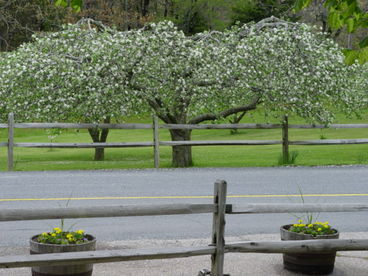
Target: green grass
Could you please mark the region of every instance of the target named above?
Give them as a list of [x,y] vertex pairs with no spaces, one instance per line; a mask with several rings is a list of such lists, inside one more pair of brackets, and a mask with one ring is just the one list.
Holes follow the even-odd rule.
[[[15,171],[42,170],[116,169],[147,168],[153,168],[153,148],[143,148],[105,149],[105,161],[93,161],[94,149],[44,149],[14,148]],[[237,167],[260,166],[278,166],[281,152],[281,145],[271,146],[218,146],[192,147],[194,166],[199,167]],[[368,164],[368,145],[335,145],[333,146],[291,146],[290,151],[297,151],[298,155],[294,164],[304,166],[327,165],[360,164]],[[229,130],[193,130],[192,140],[281,140],[281,129],[272,129],[270,130],[238,130],[237,134],[231,135]],[[341,139],[368,138],[368,129],[312,129],[308,130],[302,129],[289,129],[289,140]],[[134,142],[152,141],[152,130],[110,130],[108,142]],[[50,142],[48,135],[45,130],[37,130],[15,129],[15,142]],[[86,130],[62,130],[62,134],[57,137],[54,142],[92,142]],[[160,150],[160,167],[167,168],[171,166],[171,148],[162,146]],[[251,117],[246,118],[241,122],[254,123],[279,122],[275,119],[266,121],[259,111]],[[337,123],[367,123],[368,114],[364,114],[363,120],[344,118],[341,114],[338,118]],[[6,171],[6,148],[2,147],[0,151],[0,170]],[[170,140],[170,136],[167,130],[160,130],[160,141]],[[0,130],[0,141],[7,141],[7,130]],[[297,118],[291,118],[289,123],[305,123]],[[149,122],[149,119],[134,122]]]

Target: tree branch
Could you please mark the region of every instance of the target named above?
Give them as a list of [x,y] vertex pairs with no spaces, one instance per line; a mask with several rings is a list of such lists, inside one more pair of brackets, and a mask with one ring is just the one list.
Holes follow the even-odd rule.
[[83,18],[77,22],[76,25],[80,26],[86,24],[88,25],[89,30],[92,30],[92,28],[91,24],[95,25],[99,31],[103,31],[107,32],[111,34],[115,34],[116,32],[112,29],[109,27],[105,25],[100,21],[95,20],[90,18]]
[[177,123],[176,119],[165,109],[165,112],[162,112],[163,107],[162,103],[159,99],[155,98],[156,99],[147,99],[148,103],[155,112],[160,119],[169,124],[173,124]]
[[217,113],[209,113],[200,115],[189,120],[189,124],[198,124],[201,122],[209,120],[214,120],[222,118],[225,118],[233,114],[235,114],[241,112],[245,112],[256,109],[257,104],[260,102],[260,96],[256,96],[250,104],[242,106],[235,107],[228,109],[216,114]]

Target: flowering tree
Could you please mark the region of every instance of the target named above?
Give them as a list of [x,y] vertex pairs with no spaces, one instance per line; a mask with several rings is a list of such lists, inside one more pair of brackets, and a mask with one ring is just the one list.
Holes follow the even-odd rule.
[[[285,22],[271,17],[256,24],[237,26],[224,32],[207,32],[188,37],[170,22],[151,24],[139,30],[124,32],[111,30],[95,22],[96,28],[89,27],[90,21],[85,25],[70,26],[64,31],[39,37],[34,43],[25,45],[15,52],[9,53],[0,62],[0,77],[3,81],[0,85],[0,111],[21,110],[17,114],[27,120],[33,119],[44,120],[66,120],[70,119],[88,122],[110,122],[111,118],[130,114],[139,107],[139,111],[144,110],[144,104],[148,104],[166,124],[198,124],[205,121],[222,119],[240,112],[247,112],[262,104],[265,111],[276,116],[293,113],[312,121],[317,120],[327,123],[332,120],[334,111],[341,109],[352,113],[359,96],[359,80],[354,78],[358,64],[350,67],[345,66],[341,52],[334,42],[315,32],[307,25]],[[183,167],[192,165],[191,146],[173,146],[173,166]],[[191,130],[170,130],[172,141],[191,140]],[[107,130],[89,129],[94,142],[106,142]]]
[[[246,112],[262,105],[267,113],[271,113],[277,116],[294,113],[311,121],[331,122],[333,116],[333,112],[340,108],[348,112],[353,112],[358,96],[356,92],[358,82],[348,74],[355,74],[356,66],[350,67],[345,66],[341,52],[336,44],[331,40],[326,39],[324,35],[313,32],[312,28],[303,24],[285,22],[272,17],[257,23],[234,28],[228,31],[203,33],[187,38],[170,23],[153,24],[138,32],[141,37],[137,39],[145,48],[145,58],[140,61],[139,68],[134,73],[131,85],[149,104],[165,123],[196,124],[209,120],[217,120],[241,112]],[[192,162],[190,147],[180,146],[173,148],[173,166],[190,166]],[[190,140],[190,130],[170,130],[172,140]]]
[[260,99],[266,111],[275,115],[293,113],[312,122],[317,121],[329,124],[334,118],[333,114],[338,110],[351,113],[358,109],[358,105],[362,99],[362,84],[358,64],[348,68],[344,63],[344,58],[338,45],[330,39],[326,39],[325,34],[316,32],[314,28],[305,24],[286,22],[271,17],[256,24],[246,25],[240,28],[235,28],[230,32],[232,41],[227,43],[231,48],[232,55],[227,55],[233,65],[229,78],[233,78],[236,82],[235,89],[239,86],[247,91],[259,91]]
[[[136,32],[136,39],[137,47],[144,48],[143,57],[133,72],[133,77],[130,85],[151,107],[164,122],[170,124],[197,124],[207,120],[214,120],[229,116],[234,113],[255,109],[258,97],[239,90],[223,89],[226,85],[228,89],[232,84],[222,76],[224,69],[230,71],[230,63],[225,63],[219,58],[229,54],[223,34],[219,32],[212,34],[205,33],[190,37],[185,36],[183,32],[178,30],[172,22],[162,22],[158,24],[151,24]],[[192,165],[191,146],[173,146],[172,164],[176,167],[183,167]],[[191,130],[183,130],[171,129],[170,133],[173,141],[190,140]]]
[[[117,33],[95,22],[88,20],[75,25],[70,25],[60,32],[44,34],[35,38],[34,42],[22,45],[17,51],[6,53],[0,58],[0,110],[3,117],[10,111],[15,112],[17,120],[60,121],[70,120],[89,123],[96,123],[101,122],[108,123],[114,118],[120,118],[133,112],[138,100],[127,87],[131,63],[131,52],[124,51],[120,48],[129,42],[128,34]],[[102,129],[90,128],[89,133],[94,142],[105,142],[108,135],[108,129]],[[98,148],[95,151],[95,160],[102,160],[104,156],[104,149]],[[141,105],[140,110],[145,109]]]

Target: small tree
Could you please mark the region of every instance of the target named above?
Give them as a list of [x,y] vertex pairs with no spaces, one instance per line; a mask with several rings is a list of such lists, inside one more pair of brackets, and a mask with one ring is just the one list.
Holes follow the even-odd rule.
[[[119,34],[103,26],[97,22],[87,20],[75,25],[69,25],[63,31],[41,35],[35,38],[34,42],[22,45],[18,50],[4,55],[0,62],[0,77],[2,81],[0,85],[0,109],[3,115],[11,111],[15,113],[18,120],[59,121],[65,121],[70,120],[88,123],[110,123],[113,118],[119,118],[132,113],[137,103],[132,91],[127,89],[126,83],[129,82],[129,72],[132,66],[131,53],[121,48],[129,42],[128,34]],[[90,128],[88,130],[93,142],[106,142],[109,129]],[[104,148],[95,148],[95,160],[104,160]],[[140,110],[145,109],[141,105]]]

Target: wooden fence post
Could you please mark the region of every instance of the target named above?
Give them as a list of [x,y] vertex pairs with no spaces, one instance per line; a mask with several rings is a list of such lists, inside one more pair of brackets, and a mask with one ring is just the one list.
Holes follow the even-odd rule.
[[282,126],[282,154],[283,162],[284,164],[289,162],[289,147],[288,128],[288,115],[285,115],[283,119]]
[[153,131],[154,149],[154,166],[155,168],[159,168],[160,164],[160,160],[159,143],[159,129],[158,118],[155,114],[153,117]]
[[8,118],[8,160],[7,158],[8,164],[8,171],[13,171],[13,157],[14,139],[14,115],[13,113],[9,113]]
[[225,224],[226,198],[227,188],[227,184],[225,180],[216,180],[214,187],[214,203],[217,207],[217,211],[213,215],[212,245],[216,245],[216,252],[211,256],[211,260],[212,264],[211,267],[211,276],[223,276],[224,256],[225,238],[224,240]]

